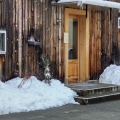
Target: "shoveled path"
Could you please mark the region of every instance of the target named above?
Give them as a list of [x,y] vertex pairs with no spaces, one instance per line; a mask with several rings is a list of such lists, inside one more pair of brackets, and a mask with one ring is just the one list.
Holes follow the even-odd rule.
[[0,116],[0,120],[107,120],[105,119],[112,120],[120,120],[120,101],[111,101],[113,102],[108,102],[97,104],[88,105],[82,106],[84,105],[75,105],[71,104],[60,107],[52,108],[45,110],[34,111],[32,112],[18,113],[6,115],[2,115]]

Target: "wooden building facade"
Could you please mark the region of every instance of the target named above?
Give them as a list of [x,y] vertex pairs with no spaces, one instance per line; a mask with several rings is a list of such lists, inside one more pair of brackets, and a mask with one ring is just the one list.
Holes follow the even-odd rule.
[[[87,8],[81,9],[76,5],[63,5],[51,4],[52,0],[0,0],[0,30],[6,30],[6,54],[0,54],[0,76],[2,80],[6,80],[16,76],[24,77],[26,74],[33,75],[37,76],[39,79],[43,79],[43,72],[41,58],[41,54],[46,54],[50,61],[50,67],[53,78],[58,78],[64,82],[81,82],[85,81],[89,79],[98,79],[103,70],[112,63],[119,65],[120,63],[120,32],[118,28],[118,17],[119,11],[118,9],[104,8],[97,9],[93,7],[94,8],[88,9]],[[72,32],[74,39],[79,39],[80,40],[76,42],[75,40],[70,44],[75,44],[77,47],[77,52],[76,50],[78,60],[74,60],[74,62],[70,57],[70,49],[68,43],[68,33],[72,28]],[[32,35],[34,34],[35,41],[40,41],[40,45],[29,45],[28,41]],[[69,22],[72,22],[73,26],[69,26]],[[76,37],[76,32],[77,34],[77,38]],[[73,55],[75,55],[72,51]],[[68,65],[71,64],[71,66]]]

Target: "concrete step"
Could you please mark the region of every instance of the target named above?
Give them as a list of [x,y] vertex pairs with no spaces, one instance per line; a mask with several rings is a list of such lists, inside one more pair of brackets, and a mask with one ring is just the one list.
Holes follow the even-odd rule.
[[113,92],[99,95],[94,95],[90,96],[92,95],[88,96],[79,96],[75,97],[75,101],[80,103],[82,105],[91,104],[95,103],[104,102],[115,100],[120,100],[120,91],[116,91],[118,92]]
[[99,80],[88,80],[87,83],[99,83]]
[[119,91],[120,87],[116,85],[106,84],[99,84],[101,83],[97,84],[85,83],[78,83],[74,84],[70,84],[66,86],[68,87],[75,91],[75,93],[76,91],[78,95],[81,96],[99,95],[112,92],[116,92]]

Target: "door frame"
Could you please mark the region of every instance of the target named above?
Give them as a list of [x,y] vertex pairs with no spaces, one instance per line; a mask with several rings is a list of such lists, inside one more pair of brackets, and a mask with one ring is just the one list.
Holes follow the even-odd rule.
[[[82,52],[79,52],[79,56],[82,56],[79,59],[80,64],[79,62],[78,66],[79,64],[78,68],[79,68],[78,72],[79,76],[78,79],[79,77],[79,82],[83,82],[89,79],[89,12],[87,11],[75,9],[67,8],[65,8],[65,33],[68,33],[68,28],[69,22],[68,22],[70,14],[71,15],[73,15],[80,16],[81,20],[83,17],[85,21],[84,21],[85,26],[83,26],[84,31],[82,31],[83,30],[78,31],[81,32],[78,34],[83,34],[83,32],[84,32],[84,36],[82,40],[82,38],[80,38],[79,46],[82,46],[81,49]],[[64,44],[64,65],[65,69],[64,67],[65,79],[65,83],[68,84],[68,44],[66,41]],[[84,49],[84,50],[82,49],[83,47]],[[84,70],[81,69],[84,68]]]

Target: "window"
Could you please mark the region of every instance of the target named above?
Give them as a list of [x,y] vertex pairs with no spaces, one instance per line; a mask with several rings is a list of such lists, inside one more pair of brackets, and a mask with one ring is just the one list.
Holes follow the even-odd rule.
[[6,52],[6,31],[4,30],[0,30],[0,54],[5,54]]
[[118,28],[120,28],[120,17],[118,17]]

